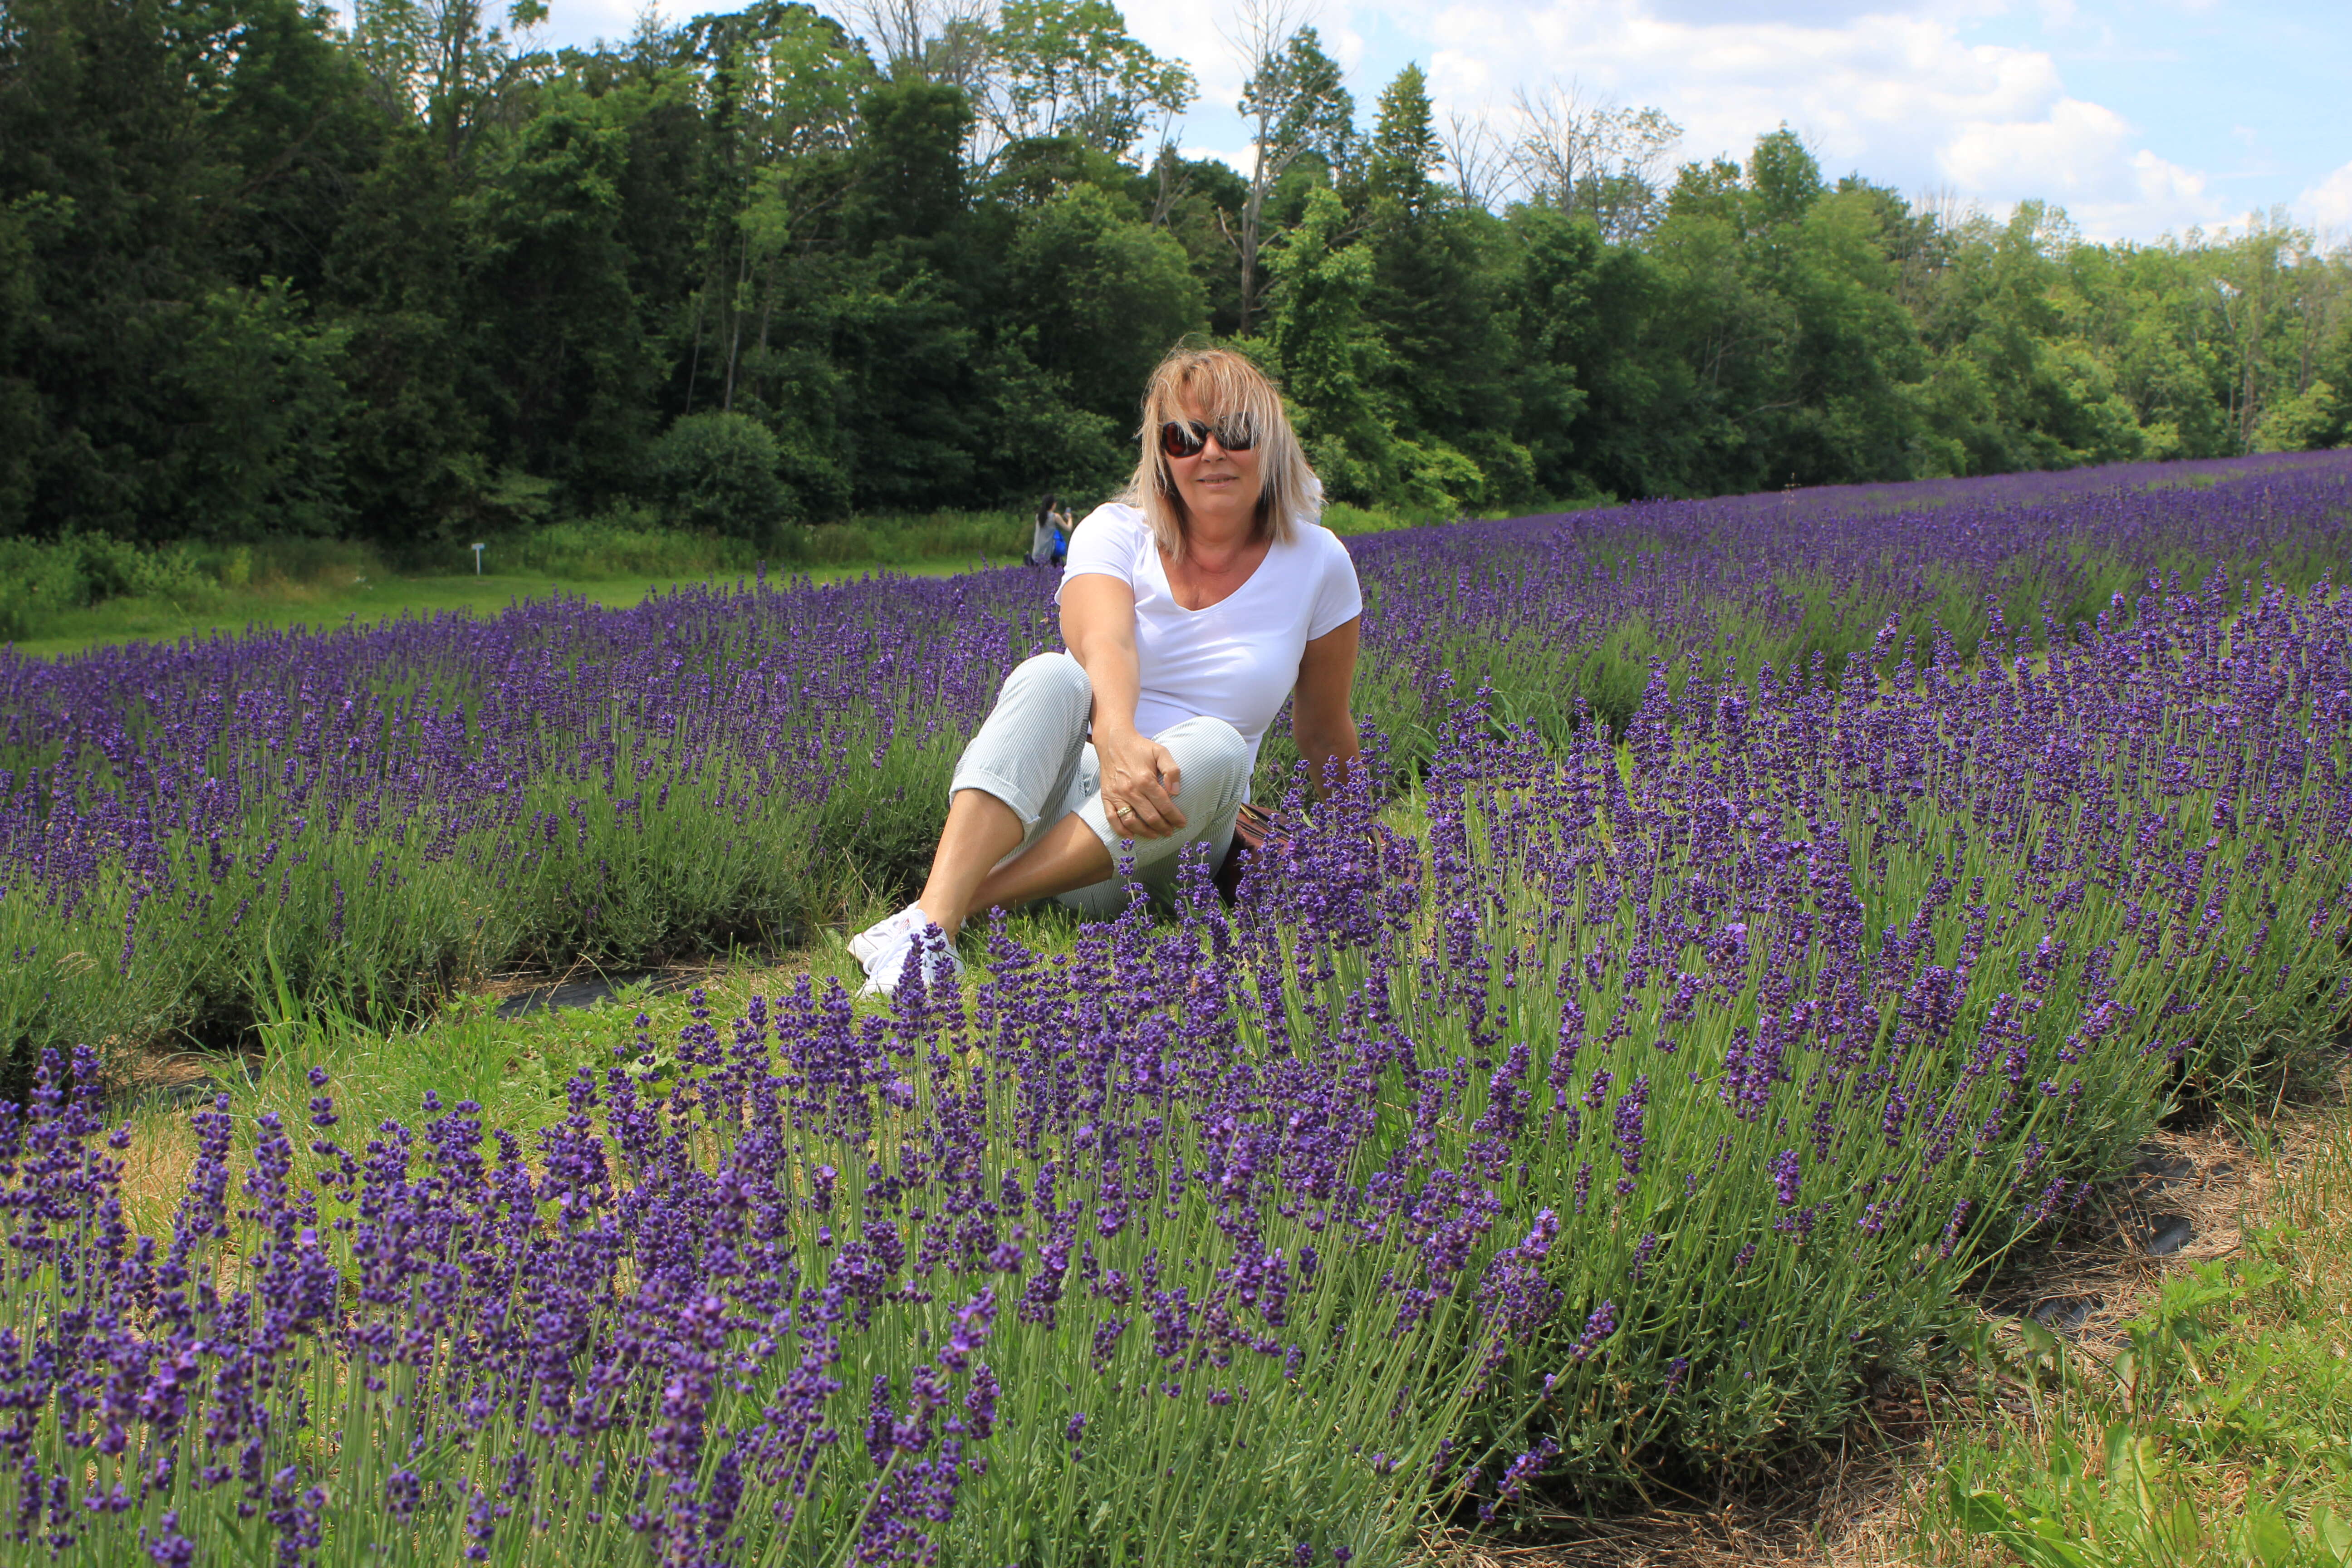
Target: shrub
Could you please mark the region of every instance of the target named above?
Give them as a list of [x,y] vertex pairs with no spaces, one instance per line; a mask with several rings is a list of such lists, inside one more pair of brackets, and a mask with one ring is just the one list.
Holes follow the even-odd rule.
[[215,574],[206,570],[203,557],[184,547],[148,548],[105,534],[74,534],[52,542],[21,539],[0,540],[0,641],[32,637],[56,614],[123,597],[146,596],[183,601],[208,596],[218,584]]
[[747,572],[757,564],[761,550],[749,539],[664,526],[652,508],[621,508],[592,519],[557,523],[499,537],[490,543],[492,567],[504,571],[521,570],[570,579],[697,576],[731,570]]
[[790,496],[779,474],[781,453],[773,435],[756,419],[732,413],[707,413],[681,417],[652,447],[652,477],[655,491],[675,524],[734,539],[764,542],[791,516]]

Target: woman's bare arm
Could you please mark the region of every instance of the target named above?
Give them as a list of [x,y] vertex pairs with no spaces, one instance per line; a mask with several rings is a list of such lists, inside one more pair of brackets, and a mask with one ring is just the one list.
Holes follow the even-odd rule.
[[1131,587],[1113,576],[1087,574],[1065,579],[1061,594],[1061,628],[1066,645],[1087,674],[1093,691],[1093,740],[1101,769],[1104,809],[1115,829],[1139,837],[1164,837],[1182,827],[1187,820],[1171,798],[1181,790],[1181,773],[1171,752],[1136,730],[1135,716],[1139,695],[1139,664],[1135,644],[1135,602]]
[[1293,697],[1292,727],[1297,749],[1308,766],[1310,781],[1320,795],[1345,783],[1360,756],[1360,737],[1350,705],[1353,677],[1359,658],[1360,616],[1306,645]]

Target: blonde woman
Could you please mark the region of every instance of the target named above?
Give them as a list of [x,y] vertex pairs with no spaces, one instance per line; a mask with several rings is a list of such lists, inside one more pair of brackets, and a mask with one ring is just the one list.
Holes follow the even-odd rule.
[[931,957],[934,975],[962,973],[951,944],[969,913],[1053,897],[1085,914],[1113,914],[1126,907],[1130,880],[1164,900],[1186,846],[1203,842],[1213,864],[1226,853],[1265,731],[1287,699],[1297,746],[1318,780],[1354,765],[1360,741],[1350,705],[1362,598],[1351,561],[1340,541],[1319,524],[1320,491],[1272,384],[1248,360],[1227,351],[1180,349],[1162,362],[1145,391],[1140,459],[1127,492],[1089,514],[1074,531],[1058,599],[1065,651],[1036,655],[1013,670],[953,773],[947,821],[919,898],[851,941],[873,994],[892,991],[933,929],[950,944]]

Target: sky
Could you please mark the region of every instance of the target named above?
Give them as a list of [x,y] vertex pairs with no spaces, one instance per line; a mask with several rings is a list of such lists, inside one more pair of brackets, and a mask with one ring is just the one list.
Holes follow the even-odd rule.
[[[2060,204],[2086,238],[2142,240],[2232,226],[2280,205],[2335,245],[2352,243],[2352,0],[1790,0],[1763,7],[1699,0],[1295,0],[1344,68],[1367,127],[1379,89],[1409,62],[1423,67],[1439,114],[1480,115],[1507,132],[1517,95],[1572,87],[1589,100],[1660,107],[1685,130],[1676,158],[1744,157],[1756,137],[1785,122],[1801,135],[1832,177],[1852,172],[1905,193],[2002,214],[2022,198]],[[1248,166],[1249,133],[1233,109],[1242,75],[1230,44],[1235,0],[1124,0],[1130,31],[1161,55],[1185,59],[1199,79],[1202,100],[1174,128],[1185,153]],[[540,41],[553,47],[627,35],[640,0],[554,0]],[[668,15],[724,8],[727,0],[668,1]]]

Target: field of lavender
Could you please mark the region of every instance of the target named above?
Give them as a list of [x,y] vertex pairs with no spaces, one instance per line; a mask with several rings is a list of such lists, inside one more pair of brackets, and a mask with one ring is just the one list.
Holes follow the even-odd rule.
[[[470,1101],[347,1131],[323,1070],[308,1129],[200,1111],[198,1159],[167,1234],[131,1233],[100,1047],[329,1007],[393,1018],[487,967],[590,953],[617,961],[808,929],[904,873],[924,844],[954,752],[1012,662],[1051,638],[1048,584],[1028,573],[669,596],[628,612],[553,604],[498,618],[133,649],[5,668],[7,1025],[29,1095],[1,1116],[0,1496],[16,1540],[60,1561],[845,1563],[1396,1563],[1432,1521],[1502,1515],[1532,1489],[1607,1490],[1694,1466],[1734,1472],[1843,1420],[1866,1373],[1929,1356],[1964,1280],[2077,1200],[2178,1100],[2326,1038],[2352,989],[2352,600],[2327,577],[2352,531],[2352,454],[1624,509],[1357,541],[1369,601],[1362,704],[1386,765],[1318,808],[1225,909],[1204,886],[1168,918],[1139,909],[1055,951],[985,933],[975,986],[870,1006],[811,983],[645,1047],[664,1069],[579,1074],[535,1127],[489,1128]],[[1263,792],[1295,789],[1272,742]]]

